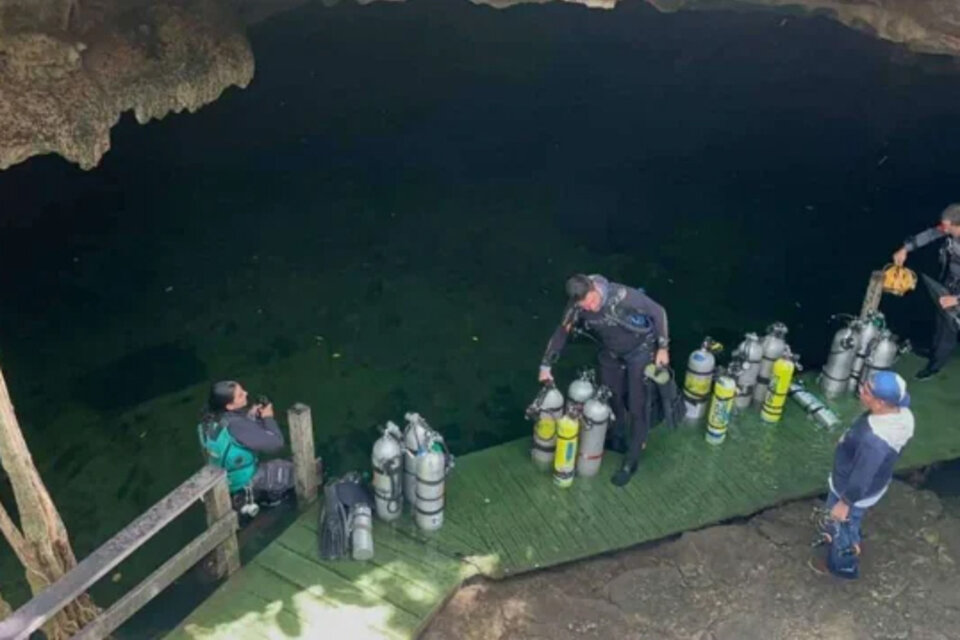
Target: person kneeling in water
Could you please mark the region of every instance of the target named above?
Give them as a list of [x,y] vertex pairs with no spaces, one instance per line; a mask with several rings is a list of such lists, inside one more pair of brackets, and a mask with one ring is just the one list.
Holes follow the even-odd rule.
[[248,405],[248,393],[239,382],[232,381],[220,381],[213,384],[198,428],[201,444],[210,463],[226,470],[230,493],[251,492],[256,500],[267,503],[278,503],[294,486],[294,468],[291,460],[273,459],[261,463],[257,454],[277,452],[284,447],[284,438],[276,421],[272,404],[265,398],[252,405]]

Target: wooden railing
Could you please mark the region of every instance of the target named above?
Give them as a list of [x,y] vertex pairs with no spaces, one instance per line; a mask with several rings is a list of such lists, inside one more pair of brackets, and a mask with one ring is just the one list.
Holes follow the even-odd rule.
[[214,570],[219,577],[227,576],[239,568],[239,552],[237,538],[237,516],[232,507],[225,473],[222,469],[207,465],[86,558],[59,580],[0,622],[0,640],[26,640],[60,610],[79,596],[198,500],[204,501],[208,528],[73,637],[84,640],[97,640],[106,637],[176,579],[210,553]]

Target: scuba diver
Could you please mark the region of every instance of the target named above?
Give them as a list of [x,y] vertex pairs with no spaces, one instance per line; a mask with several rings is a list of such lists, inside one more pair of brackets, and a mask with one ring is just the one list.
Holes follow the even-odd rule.
[[264,396],[252,405],[248,405],[248,393],[239,382],[231,381],[220,381],[213,384],[198,429],[201,445],[209,462],[226,470],[230,492],[242,514],[253,516],[257,514],[256,501],[271,505],[279,503],[294,486],[294,466],[290,460],[274,459],[260,463],[257,453],[274,453],[284,447],[284,438],[274,417],[273,404]]
[[894,467],[915,431],[915,420],[910,408],[910,396],[904,379],[893,371],[879,370],[873,372],[859,388],[859,399],[866,412],[860,415],[843,435],[836,446],[832,471],[828,478],[829,491],[822,518],[817,543],[830,545],[826,559],[813,557],[809,565],[819,573],[830,573],[840,578],[853,579],[859,576],[861,522],[867,510],[877,504],[885,494],[893,478]]
[[[617,486],[625,485],[636,470],[641,450],[645,448],[648,431],[644,369],[652,361],[662,368],[669,364],[669,338],[667,316],[664,308],[639,289],[608,281],[604,276],[576,274],[567,280],[566,287],[569,302],[561,322],[550,339],[540,367],[539,379],[542,383],[553,381],[551,367],[558,360],[571,332],[582,329],[594,337],[601,347],[598,355],[601,383],[613,392],[610,400],[615,419],[610,448],[626,453],[620,468],[611,480]],[[623,445],[628,437],[629,447]]]
[[925,380],[937,374],[946,363],[957,343],[957,324],[949,314],[957,311],[960,288],[960,204],[951,204],[942,212],[939,224],[906,239],[903,246],[893,254],[893,261],[898,266],[903,266],[909,253],[939,240],[946,239],[940,251],[941,269],[940,281],[945,289],[936,295],[936,301],[940,307],[936,320],[936,326],[928,362],[925,367],[915,374],[916,380]]

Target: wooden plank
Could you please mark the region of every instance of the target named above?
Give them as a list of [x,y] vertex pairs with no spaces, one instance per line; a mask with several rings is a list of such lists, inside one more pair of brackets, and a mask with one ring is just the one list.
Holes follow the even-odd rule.
[[[228,487],[226,476],[206,493],[203,500],[208,528],[232,514],[236,520]],[[227,536],[223,538],[220,544],[213,550],[211,559],[214,573],[218,578],[229,576],[240,568],[239,546],[235,526],[233,531]]]
[[211,526],[187,545],[144,580],[74,636],[74,640],[100,640],[110,634],[163,590],[227,538],[235,535],[237,524],[237,515],[233,511]]
[[0,638],[25,640],[61,609],[90,587],[196,501],[199,497],[224,480],[225,474],[224,470],[207,465],[96,550],[54,584],[33,598],[0,623]]
[[316,501],[318,492],[318,483],[312,419],[310,407],[302,403],[296,403],[288,411],[288,421],[295,476],[295,491],[299,505],[303,508]]

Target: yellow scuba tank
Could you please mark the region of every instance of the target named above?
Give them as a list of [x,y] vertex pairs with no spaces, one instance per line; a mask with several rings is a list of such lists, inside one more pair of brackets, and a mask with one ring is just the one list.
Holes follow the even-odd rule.
[[768,424],[777,424],[781,419],[788,394],[797,366],[793,357],[781,357],[774,363],[771,374],[771,378],[761,412],[761,419]]
[[724,374],[718,377],[715,384],[707,418],[706,441],[711,444],[719,444],[724,441],[731,418],[735,399],[738,391],[736,381],[728,375]]
[[572,485],[575,473],[576,457],[579,431],[580,427],[578,420],[568,415],[564,415],[556,421],[556,449],[554,461],[554,482],[557,486],[565,488]]

